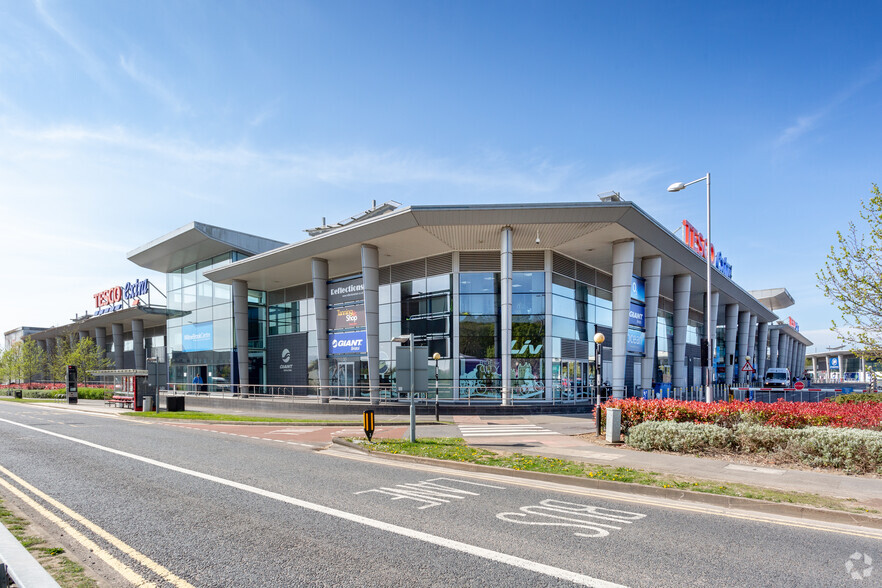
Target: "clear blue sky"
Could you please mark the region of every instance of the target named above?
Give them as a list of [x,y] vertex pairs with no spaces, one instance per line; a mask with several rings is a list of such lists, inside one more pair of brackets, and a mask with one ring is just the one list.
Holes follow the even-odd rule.
[[786,286],[798,303],[787,311],[820,346],[834,343],[824,332],[836,314],[814,284],[836,232],[854,219],[873,182],[882,182],[882,35],[880,2],[377,2],[0,1],[0,285],[0,329],[60,324],[93,306],[92,293],[151,274],[125,260],[125,253],[194,219],[291,243],[305,237],[304,229],[366,210],[372,199],[410,204],[595,200],[599,192],[618,190],[674,231],[684,217],[704,231],[704,185],[668,195],[667,185],[713,174],[713,243],[733,264],[733,277],[746,289]]

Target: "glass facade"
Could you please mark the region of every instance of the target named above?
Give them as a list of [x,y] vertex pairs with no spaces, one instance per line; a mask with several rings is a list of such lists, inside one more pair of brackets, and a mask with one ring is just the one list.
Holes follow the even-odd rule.
[[235,346],[232,306],[232,286],[212,282],[203,276],[205,271],[227,265],[246,256],[233,251],[167,273],[168,308],[172,315],[167,322],[166,337],[170,384],[188,384],[198,375],[205,384],[226,385],[232,382],[232,353]]

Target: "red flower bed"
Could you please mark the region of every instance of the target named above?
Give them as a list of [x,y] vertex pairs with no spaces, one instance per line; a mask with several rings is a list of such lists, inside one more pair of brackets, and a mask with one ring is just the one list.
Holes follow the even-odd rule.
[[633,398],[629,399],[614,399],[600,405],[601,411],[601,420],[605,419],[605,408],[612,407],[622,409],[622,427],[630,427],[645,421],[660,421],[665,420],[711,424],[730,427],[739,421],[751,421],[766,425],[787,428],[799,428],[807,426],[827,426],[882,430],[882,403],[857,403],[845,404],[778,401],[774,403],[750,402],[739,401],[710,403],[664,399],[647,400]]
[[61,383],[24,383],[22,384],[6,384],[0,385],[0,389],[30,390],[56,390],[65,388],[65,384]]

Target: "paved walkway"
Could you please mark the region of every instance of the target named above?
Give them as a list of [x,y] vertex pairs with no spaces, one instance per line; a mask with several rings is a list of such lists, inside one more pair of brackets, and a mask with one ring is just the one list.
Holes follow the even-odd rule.
[[[536,415],[511,417],[481,416],[465,416],[445,417],[441,420],[454,425],[435,425],[433,417],[419,417],[417,435],[427,437],[464,437],[469,444],[494,450],[529,454],[606,465],[626,467],[648,471],[730,483],[740,483],[788,491],[797,491],[839,498],[860,498],[860,503],[882,509],[882,479],[805,470],[758,466],[744,462],[652,452],[641,452],[621,446],[609,446],[584,440],[574,436],[594,432],[594,419],[587,415]],[[54,407],[108,414],[121,414],[129,411],[105,406],[101,401],[82,400],[76,405],[54,403]],[[270,415],[263,415],[339,422],[359,420],[359,415],[284,414]],[[387,424],[388,430],[404,436],[408,430],[390,426],[405,423],[407,416],[377,415],[377,425]],[[351,436],[356,429],[349,427],[338,429]]]

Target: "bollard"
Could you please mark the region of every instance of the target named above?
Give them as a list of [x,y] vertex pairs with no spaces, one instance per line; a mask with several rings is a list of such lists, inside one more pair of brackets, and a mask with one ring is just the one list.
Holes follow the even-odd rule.
[[606,408],[606,441],[609,443],[621,443],[621,409],[617,408]]

